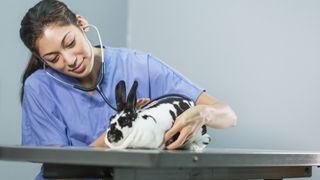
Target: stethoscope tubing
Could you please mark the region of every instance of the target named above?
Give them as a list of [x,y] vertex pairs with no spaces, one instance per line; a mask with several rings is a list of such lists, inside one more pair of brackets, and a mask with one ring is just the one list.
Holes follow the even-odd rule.
[[[47,71],[46,64],[44,60],[40,57],[37,55],[35,55],[43,61],[43,68],[46,73],[47,74],[54,79],[59,82],[63,84],[79,90],[87,92],[95,90],[99,93],[108,106],[117,112],[117,108],[116,108],[112,105],[110,101],[104,93],[100,85],[103,81],[105,73],[104,55],[104,51],[101,51],[101,67],[99,73],[98,79],[94,87],[90,88],[80,87],[82,86],[78,85],[71,84],[60,79],[56,77],[52,74]],[[145,107],[149,104],[160,99],[171,97],[179,97],[192,101],[190,98],[181,94],[165,94],[165,95],[157,97],[158,98],[153,99],[148,103],[142,106],[141,108]],[[90,24],[89,26],[94,28],[97,33],[101,49],[102,48],[103,48],[101,37],[98,28],[95,26]],[[90,48],[91,46],[92,55],[93,53],[93,49],[91,44]],[[90,42],[87,38],[88,43],[90,43]]]

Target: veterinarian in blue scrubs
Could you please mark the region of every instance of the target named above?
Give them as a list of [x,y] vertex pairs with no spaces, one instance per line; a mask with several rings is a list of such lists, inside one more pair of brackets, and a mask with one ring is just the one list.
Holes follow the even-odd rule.
[[[140,83],[137,91],[138,105],[143,105],[149,100],[168,93],[177,93],[185,95],[193,99],[197,105],[188,110],[178,117],[172,129],[167,132],[165,136],[166,140],[180,131],[180,137],[167,148],[174,149],[178,147],[199,127],[199,123],[204,123],[213,128],[222,128],[234,126],[236,120],[236,116],[229,106],[206,93],[203,89],[192,82],[159,59],[151,54],[123,48],[114,48],[106,46],[92,47],[86,36],[86,32],[91,31],[85,18],[70,11],[64,3],[53,0],[43,0],[30,9],[24,17],[21,23],[20,36],[27,48],[31,51],[32,55],[23,75],[21,99],[22,103],[22,145],[49,146],[88,146],[105,147],[104,138],[110,116],[117,112],[109,107],[100,95],[95,91],[86,92],[72,87],[65,84],[74,84],[85,87],[91,87],[96,84],[102,64],[105,68],[104,78],[101,84],[101,89],[114,107],[116,105],[114,92],[116,84],[121,80],[125,80],[128,90],[136,79]],[[213,107],[212,121],[203,121],[197,118],[204,108]],[[102,63],[102,56],[105,62]]]

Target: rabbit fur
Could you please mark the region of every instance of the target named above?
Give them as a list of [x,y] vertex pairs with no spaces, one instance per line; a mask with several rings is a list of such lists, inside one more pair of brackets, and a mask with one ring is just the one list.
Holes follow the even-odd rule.
[[[115,149],[135,148],[160,149],[164,149],[166,145],[164,142],[164,135],[172,126],[176,118],[187,109],[195,105],[195,103],[190,99],[181,96],[167,96],[150,102],[139,110],[136,110],[136,93],[138,85],[138,81],[134,81],[126,100],[126,87],[124,81],[120,81],[117,85],[115,91],[117,109],[117,113],[110,118],[109,126],[106,131],[105,142],[108,147]],[[207,133],[205,124],[196,132],[184,143],[180,149],[193,150],[197,151],[202,150],[208,145],[212,138]],[[169,140],[167,144],[175,140],[179,136],[178,132],[174,137]]]

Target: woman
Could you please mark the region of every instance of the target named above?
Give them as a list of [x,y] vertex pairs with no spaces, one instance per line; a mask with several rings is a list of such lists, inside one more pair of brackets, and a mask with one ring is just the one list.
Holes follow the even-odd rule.
[[64,3],[54,0],[43,0],[30,9],[24,17],[21,23],[20,36],[25,45],[33,53],[23,75],[21,94],[22,108],[22,145],[29,145],[86,146],[106,147],[104,141],[105,131],[108,126],[108,119],[116,112],[110,108],[96,91],[85,92],[67,85],[72,84],[87,88],[94,87],[103,66],[105,70],[101,84],[101,89],[113,105],[115,104],[114,90],[116,85],[120,80],[124,80],[129,88],[135,79],[140,83],[136,97],[140,98],[137,102],[138,106],[145,104],[151,99],[170,93],[178,93],[190,97],[196,102],[196,106],[189,109],[177,118],[174,125],[165,135],[165,141],[180,131],[178,139],[166,147],[170,149],[175,149],[182,145],[185,140],[203,124],[213,128],[227,128],[235,125],[236,117],[231,108],[223,102],[209,95],[202,89],[154,56],[140,52],[123,48],[93,47],[86,37],[86,32],[93,30],[84,17],[74,14]]

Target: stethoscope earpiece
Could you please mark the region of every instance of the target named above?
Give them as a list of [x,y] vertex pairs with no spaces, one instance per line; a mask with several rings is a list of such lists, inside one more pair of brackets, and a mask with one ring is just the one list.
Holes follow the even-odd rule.
[[80,26],[81,29],[84,33],[88,32],[90,28],[89,29],[90,25],[92,27],[94,26],[89,24],[85,26],[81,25],[83,26]]

